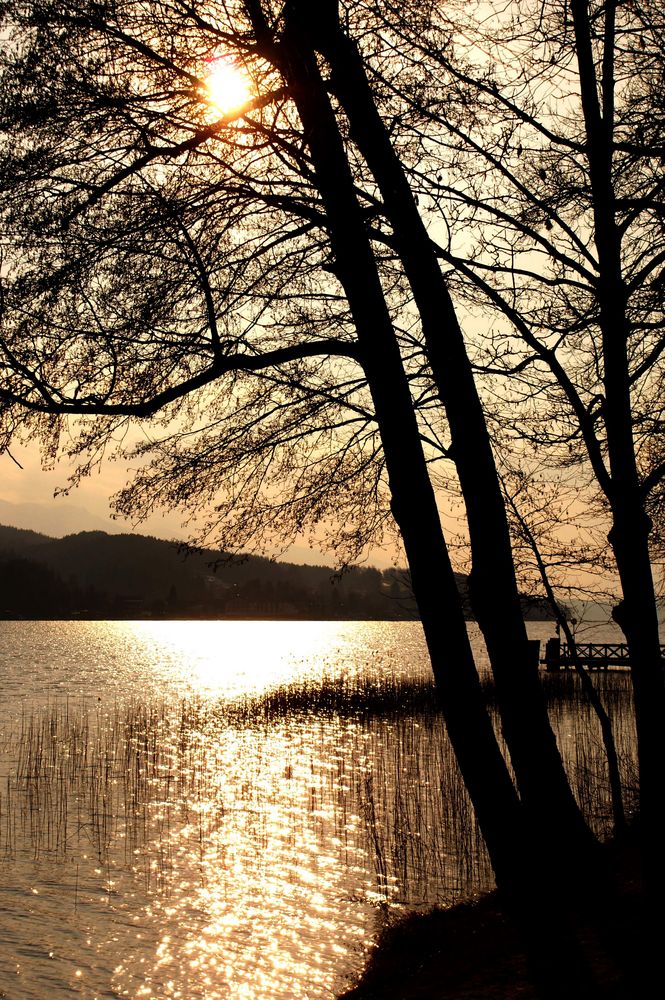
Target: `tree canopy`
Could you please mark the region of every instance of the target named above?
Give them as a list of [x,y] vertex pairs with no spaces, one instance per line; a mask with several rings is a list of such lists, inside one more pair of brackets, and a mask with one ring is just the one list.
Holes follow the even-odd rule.
[[[595,844],[574,800],[549,723],[520,608],[508,523],[495,454],[512,474],[516,440],[528,472],[541,461],[553,470],[584,467],[591,502],[605,506],[623,599],[617,611],[633,657],[644,814],[651,833],[662,793],[664,697],[646,510],[663,477],[653,405],[662,382],[661,196],[657,82],[661,75],[659,17],[650,7],[574,1],[570,5],[446,7],[420,0],[307,4],[304,0],[68,2],[3,3],[1,211],[4,224],[0,407],[2,440],[38,433],[50,459],[62,451],[79,461],[74,481],[115,448],[142,460],[134,479],[117,499],[118,510],[141,515],[164,503],[210,513],[201,535],[234,548],[283,541],[325,523],[341,560],[354,558],[394,520],[402,535],[448,729],[501,883],[540,915],[522,926],[537,953],[542,935],[559,935],[558,911],[534,900],[532,880],[544,844],[550,846],[549,873],[595,871]],[[486,711],[436,499],[434,458],[463,500],[471,560],[470,598],[487,642],[512,774]],[[241,75],[228,104],[214,83],[220,69]],[[550,961],[542,981],[559,997],[565,984]],[[637,83],[631,67],[642,66],[638,37],[649,47],[648,68]],[[652,838],[649,857],[655,872],[661,848]],[[645,93],[656,109],[646,121],[642,110]]]
[[[106,413],[101,419],[86,419],[65,447],[88,463],[126,432],[130,416],[152,417],[150,439],[139,444],[142,457],[156,456],[119,500],[122,511],[147,511],[159,503],[206,507],[216,498],[229,543],[260,543],[262,531],[285,535],[321,519],[362,525],[342,544],[343,557],[353,557],[388,524],[379,445],[346,299],[336,280],[321,197],[295,109],[276,67],[261,53],[247,3],[4,4],[7,39],[3,60],[3,383],[8,435],[32,416],[11,402],[67,414]],[[348,32],[358,42],[378,105],[458,302],[468,310],[464,324],[501,456],[524,463],[526,441],[538,467],[575,467],[577,479],[612,489],[607,456],[594,213],[573,21],[558,3],[502,8],[483,20],[474,7],[408,2],[389,6],[356,1],[343,6]],[[611,113],[612,167],[627,309],[632,423],[644,500],[656,505],[664,467],[654,443],[662,429],[663,267],[660,81],[663,72],[662,23],[650,4],[600,5],[592,9],[591,55],[603,84],[603,115]],[[377,256],[431,456],[443,457],[450,442],[434,398],[421,332],[396,255],[395,226],[344,114],[339,119],[367,227]],[[250,104],[220,116],[207,81],[220,58],[245,76]],[[52,416],[38,423],[51,451],[64,423]],[[279,4],[265,7],[269,29],[278,35],[286,15]]]
[[[31,434],[37,426],[51,455],[68,417],[99,414],[74,426],[69,418],[67,448],[86,472],[111,443],[125,437],[130,417],[153,418],[137,452],[149,461],[120,500],[120,509],[147,512],[154,504],[187,501],[190,512],[217,501],[214,527],[224,526],[225,543],[238,546],[289,535],[323,519],[333,523],[341,558],[358,555],[368,539],[380,534],[388,514],[376,430],[347,303],[335,279],[322,203],[294,109],[273,69],[260,58],[243,5],[206,4],[205,14],[187,4],[124,5],[105,11],[96,4],[6,5],[13,39],[5,53],[3,95],[4,145],[2,184],[6,240],[3,273],[3,391],[7,436],[22,426]],[[247,76],[255,96],[247,109],[219,117],[205,84],[210,62],[221,55]],[[416,392],[427,394],[424,363],[399,274],[394,274],[389,252],[379,254]],[[373,191],[362,194],[367,220],[378,214]],[[432,429],[423,400],[424,430],[436,442],[441,420]]]

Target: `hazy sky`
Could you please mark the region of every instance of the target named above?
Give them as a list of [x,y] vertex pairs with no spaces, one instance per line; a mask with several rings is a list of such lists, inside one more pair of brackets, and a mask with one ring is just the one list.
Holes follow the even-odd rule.
[[[67,486],[68,467],[63,463],[50,472],[42,469],[37,448],[12,446],[11,452],[21,464],[22,469],[6,455],[0,455],[0,499],[15,505],[34,504],[44,507],[44,519],[46,523],[50,517],[54,527],[61,522],[68,511],[84,509],[90,516],[88,520],[98,522],[95,526],[114,532],[133,530],[132,522],[111,520],[108,499],[128,478],[125,468],[119,463],[106,462],[100,472],[95,472],[67,496],[54,497],[55,490]],[[152,518],[141,531],[165,537],[185,537],[180,517],[170,515],[163,518]]]

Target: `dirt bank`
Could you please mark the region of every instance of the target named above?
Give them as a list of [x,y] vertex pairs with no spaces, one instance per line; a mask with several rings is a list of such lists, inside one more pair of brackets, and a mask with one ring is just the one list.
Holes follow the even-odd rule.
[[[343,1000],[501,1000],[539,1000],[529,981],[526,960],[516,928],[502,908],[497,893],[491,893],[474,902],[465,903],[448,910],[437,910],[404,918],[385,929],[359,983],[343,995]],[[591,951],[596,977],[602,986],[601,995],[614,1000],[636,1000],[643,995],[640,987],[626,987],[625,968],[631,968],[631,941],[639,940],[642,900],[637,851],[632,837],[619,844],[608,845],[607,852],[619,896],[619,926],[611,927],[616,939],[625,943],[626,953],[620,956],[623,976],[613,960],[618,956]]]

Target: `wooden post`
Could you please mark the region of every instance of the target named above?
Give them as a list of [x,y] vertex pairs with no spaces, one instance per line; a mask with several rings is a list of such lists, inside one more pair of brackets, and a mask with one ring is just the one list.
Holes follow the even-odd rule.
[[545,658],[546,668],[548,672],[555,672],[561,670],[560,653],[560,639],[557,637],[552,637],[546,641]]
[[528,639],[528,650],[529,664],[531,668],[538,669],[540,658],[540,640],[536,639]]

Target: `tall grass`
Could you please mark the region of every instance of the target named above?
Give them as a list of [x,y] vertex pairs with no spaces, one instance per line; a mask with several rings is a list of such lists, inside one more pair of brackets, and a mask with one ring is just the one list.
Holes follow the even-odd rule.
[[[63,702],[26,712],[1,749],[7,772],[0,794],[0,857],[10,860],[29,850],[34,858],[70,859],[88,847],[104,866],[112,856],[141,872],[147,883],[167,890],[174,861],[174,830],[198,844],[203,859],[208,841],[222,829],[226,811],[239,801],[259,802],[252,785],[265,780],[256,768],[230,777],[225,747],[239,731],[253,728],[267,732],[286,722],[294,748],[279,773],[286,786],[317,726],[325,737],[327,761],[308,782],[309,810],[313,824],[331,816],[340,853],[356,859],[360,850],[375,876],[377,897],[411,905],[450,902],[491,886],[491,870],[469,799],[452,754],[432,685],[427,681],[352,677],[284,687],[261,696],[222,703],[189,701],[155,706],[136,699],[114,707]],[[573,674],[544,677],[549,708],[573,785],[584,812],[601,836],[608,831],[611,821],[608,783],[597,723]],[[631,724],[629,680],[624,674],[599,675],[602,696],[614,723],[627,796],[634,790],[635,740]],[[488,683],[485,694],[491,705],[494,691]]]

